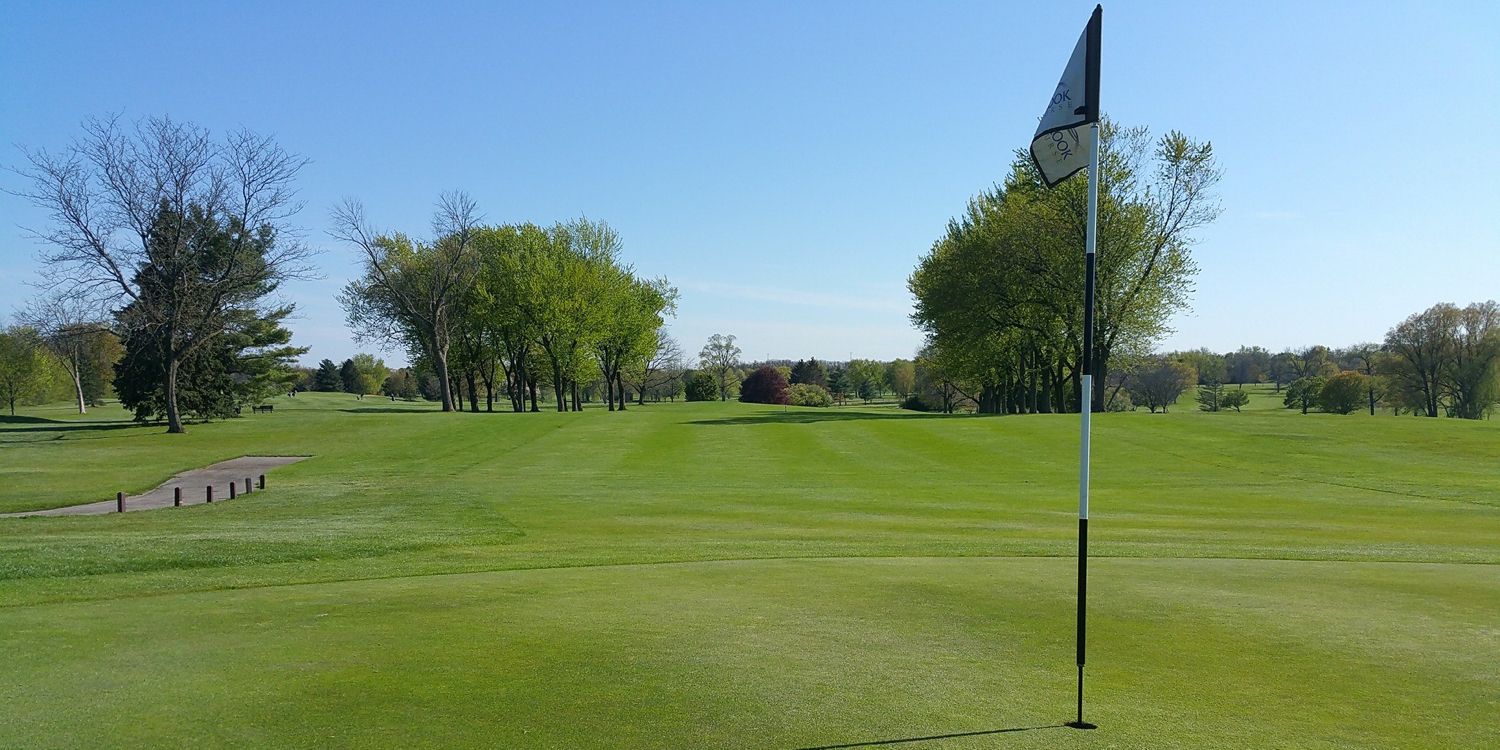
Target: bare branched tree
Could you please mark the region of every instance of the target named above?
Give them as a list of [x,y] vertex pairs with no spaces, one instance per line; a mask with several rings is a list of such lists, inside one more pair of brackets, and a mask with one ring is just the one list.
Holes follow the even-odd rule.
[[225,332],[241,312],[268,309],[262,301],[284,281],[310,275],[310,251],[289,222],[301,208],[291,184],[307,160],[285,151],[271,138],[240,129],[217,141],[207,129],[165,118],[148,117],[127,130],[117,116],[84,121],[83,134],[59,154],[23,148],[27,164],[14,170],[31,183],[20,195],[48,213],[49,225],[28,231],[47,248],[39,254],[46,288],[65,295],[95,302],[114,313],[119,325],[149,338],[159,347],[169,433],[185,432],[177,405],[177,367],[185,357]]
[[104,338],[110,335],[106,312],[90,298],[54,293],[37,298],[22,315],[23,322],[37,331],[41,341],[56,357],[71,378],[76,392],[78,413],[86,414],[88,405],[83,382],[84,372]]
[[637,393],[637,402],[643,406],[646,392],[663,384],[684,367],[684,353],[678,341],[667,333],[664,327],[656,332],[655,345],[649,356],[641,361],[635,369],[631,371],[631,382]]
[[481,266],[472,238],[480,220],[475,202],[464,192],[451,192],[441,195],[432,224],[434,239],[427,244],[400,233],[382,234],[372,229],[360,202],[348,198],[332,210],[333,226],[330,236],[359,248],[364,274],[349,283],[339,297],[356,335],[368,340],[405,345],[416,350],[433,364],[439,383],[443,411],[455,409],[447,358],[458,323],[458,307],[473,285]]

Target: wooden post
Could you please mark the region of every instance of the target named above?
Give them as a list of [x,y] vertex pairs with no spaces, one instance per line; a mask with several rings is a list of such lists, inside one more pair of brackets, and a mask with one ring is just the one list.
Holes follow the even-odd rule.
[[206,502],[211,504],[214,500],[214,489],[212,485],[208,485],[206,489]]
[[265,474],[260,474],[258,478],[258,489],[265,489]]
[[182,491],[180,487],[174,487],[174,507],[180,507],[182,504]]
[[236,495],[237,483],[232,480],[229,483],[229,499],[235,499]]
[[125,513],[125,493],[121,492],[117,492],[117,512],[121,513]]
[[245,493],[248,494],[252,491],[252,487],[251,478],[247,477],[245,479]]

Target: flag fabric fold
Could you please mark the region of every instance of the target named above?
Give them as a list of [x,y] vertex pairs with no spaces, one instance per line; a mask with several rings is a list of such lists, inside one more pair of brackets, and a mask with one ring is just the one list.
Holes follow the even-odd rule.
[[1099,121],[1099,58],[1102,8],[1097,6],[1079,39],[1034,135],[1030,148],[1031,159],[1049,188],[1055,186],[1087,166],[1089,158],[1086,134],[1079,131],[1082,126]]

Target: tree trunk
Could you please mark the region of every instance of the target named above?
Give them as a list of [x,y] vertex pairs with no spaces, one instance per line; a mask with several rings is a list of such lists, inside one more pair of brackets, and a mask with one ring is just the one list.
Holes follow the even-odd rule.
[[1027,413],[1032,414],[1038,413],[1038,392],[1037,373],[1034,367],[1028,367],[1029,372],[1027,376],[1026,397],[1026,401]]
[[185,433],[177,401],[177,382],[179,366],[179,359],[175,355],[169,359],[166,388],[166,403],[169,434],[181,434]]
[[580,384],[576,380],[572,382],[572,389],[573,411],[580,412],[583,410],[580,397],[581,391]]
[[604,372],[604,376],[606,388],[606,396],[608,411],[612,412],[615,411],[615,403],[614,382],[611,373],[606,369]]
[[537,385],[534,379],[528,379],[527,384],[530,396],[530,411],[534,413],[539,411]]
[[553,370],[553,380],[554,394],[556,401],[556,411],[561,412],[566,411],[566,382],[563,377],[561,367],[554,363]]
[[618,388],[619,404],[619,410],[622,411],[626,410],[626,405],[628,400],[622,373],[617,370],[616,375],[616,380],[615,384]]
[[1105,390],[1103,386],[1107,379],[1107,355],[1096,358],[1096,366],[1093,375],[1092,411],[1097,413],[1105,411]]
[[475,373],[471,370],[466,375],[467,386],[471,412],[476,413],[480,410],[477,399],[477,385]]
[[81,368],[76,362],[72,370],[72,374],[77,398],[78,414],[87,414],[87,405],[81,383]]
[[526,395],[524,370],[514,367],[507,375],[507,385],[514,412],[520,413],[525,411],[525,403]]
[[1052,413],[1052,375],[1049,367],[1040,371],[1040,392],[1038,400],[1038,411],[1041,413]]
[[447,412],[455,411],[453,390],[448,369],[447,354],[447,349],[434,345],[433,349],[440,389],[440,398],[442,402],[442,411]]

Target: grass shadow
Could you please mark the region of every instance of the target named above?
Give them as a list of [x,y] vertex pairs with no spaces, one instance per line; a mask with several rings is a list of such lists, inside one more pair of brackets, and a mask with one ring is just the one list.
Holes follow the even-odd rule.
[[42,426],[0,427],[0,433],[29,433],[83,431],[114,430],[145,427],[150,426],[132,422],[68,422],[38,418],[16,418],[16,420],[6,420],[6,423],[14,423],[20,419],[30,420],[21,424],[38,425]]
[[873,420],[904,420],[921,419],[964,418],[977,416],[969,414],[948,414],[919,412],[885,413],[862,411],[818,410],[797,410],[799,411],[770,412],[753,415],[696,420],[686,423],[696,425],[720,425],[783,424],[800,424],[822,422]]
[[851,743],[815,746],[799,748],[795,750],[842,750],[854,748],[875,747],[901,744],[973,737],[1049,729],[1066,728],[1065,724],[1053,725],[1004,728],[913,737],[865,741]]
[[41,424],[45,423],[60,424],[65,424],[65,421],[31,416],[16,416],[0,415],[0,424],[12,423],[13,424]]
[[376,406],[374,407],[356,407],[339,409],[338,411],[347,413],[438,413],[438,410],[434,408],[390,406]]

